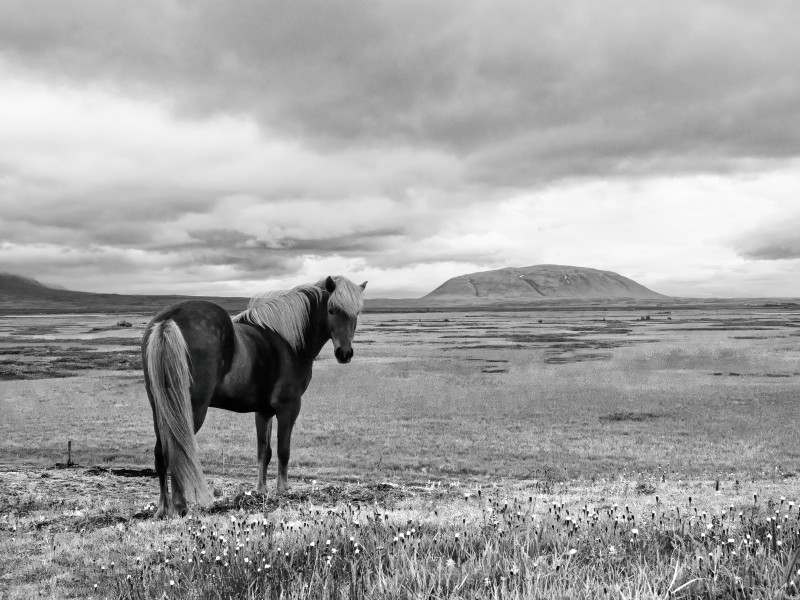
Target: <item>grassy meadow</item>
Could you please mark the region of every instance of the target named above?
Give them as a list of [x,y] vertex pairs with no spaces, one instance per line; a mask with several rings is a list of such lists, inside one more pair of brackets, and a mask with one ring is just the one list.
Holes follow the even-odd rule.
[[[792,595],[792,550],[797,546],[800,446],[797,433],[800,366],[800,310],[795,305],[769,306],[762,304],[692,308],[666,303],[655,310],[606,307],[540,311],[365,314],[360,321],[352,364],[338,365],[327,346],[320,357],[295,430],[289,476],[294,490],[285,498],[255,496],[255,430],[253,416],[211,410],[199,438],[203,466],[219,502],[185,520],[151,521],[158,483],[151,477],[123,477],[152,466],[152,421],[139,368],[138,343],[149,315],[126,315],[131,327],[117,327],[118,315],[0,316],[0,597],[266,597],[598,597],[752,597]],[[61,470],[69,439],[76,467]]]

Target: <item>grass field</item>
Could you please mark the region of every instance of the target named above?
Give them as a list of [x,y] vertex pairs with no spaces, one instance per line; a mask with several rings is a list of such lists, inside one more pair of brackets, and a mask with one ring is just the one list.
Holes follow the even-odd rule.
[[[689,596],[788,594],[789,554],[797,540],[796,525],[800,461],[797,394],[800,371],[800,310],[794,306],[745,305],[702,309],[665,304],[657,310],[581,309],[559,311],[368,314],[361,319],[351,365],[337,365],[328,346],[322,351],[295,430],[289,476],[295,491],[285,499],[248,497],[256,479],[254,417],[212,410],[199,437],[203,466],[219,499],[216,511],[197,515],[206,527],[230,527],[230,514],[241,520],[267,517],[262,546],[249,545],[249,561],[280,546],[292,549],[268,585],[249,572],[206,571],[196,562],[171,578],[162,565],[165,553],[181,556],[183,540],[197,540],[198,523],[149,521],[158,488],[154,479],[114,474],[152,466],[152,420],[143,387],[137,345],[148,315],[128,315],[132,328],[117,328],[118,315],[0,317],[0,574],[0,596],[124,596],[128,573],[141,577],[130,597],[191,597],[200,590],[211,597],[313,593],[383,597],[516,597],[587,596],[604,586],[613,597],[662,597],[670,590]],[[489,501],[525,503],[513,525],[493,525]],[[414,524],[418,532],[414,556],[393,553],[394,536]],[[309,541],[331,535],[341,551],[317,556],[309,566]],[[52,469],[54,463],[65,462],[68,439],[78,468]],[[349,542],[356,521],[362,529],[360,559]],[[776,508],[784,527],[770,533]]]

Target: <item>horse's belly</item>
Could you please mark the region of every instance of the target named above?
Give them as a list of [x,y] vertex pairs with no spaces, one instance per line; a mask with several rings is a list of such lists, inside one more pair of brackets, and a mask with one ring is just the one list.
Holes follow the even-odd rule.
[[211,399],[210,405],[211,407],[218,408],[235,412],[244,413],[255,412],[259,411],[261,407],[253,400],[246,398],[234,397],[216,396]]

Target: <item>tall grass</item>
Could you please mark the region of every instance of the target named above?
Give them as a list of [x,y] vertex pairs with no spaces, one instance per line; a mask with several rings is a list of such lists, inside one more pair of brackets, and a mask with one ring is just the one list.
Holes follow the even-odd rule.
[[791,503],[765,507],[757,503],[711,515],[692,506],[691,497],[685,506],[666,509],[660,504],[648,514],[636,514],[628,507],[615,505],[598,509],[554,503],[546,511],[531,498],[508,501],[479,494],[464,496],[463,509],[410,520],[404,512],[349,505],[334,509],[320,509],[305,504],[290,518],[273,515],[220,519],[205,517],[185,521],[176,541],[120,564],[100,567],[96,592],[103,597],[138,599],[149,598],[490,598],[667,598],[753,598],[797,594],[798,576],[795,551],[800,544],[798,511]]

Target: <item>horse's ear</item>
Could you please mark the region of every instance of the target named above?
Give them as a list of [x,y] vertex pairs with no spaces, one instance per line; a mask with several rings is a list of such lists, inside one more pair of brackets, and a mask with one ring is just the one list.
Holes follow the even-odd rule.
[[361,284],[360,285],[360,289],[361,287],[362,291],[365,290],[366,287],[368,282],[366,281]]
[[325,281],[325,288],[328,292],[332,294],[334,292],[336,288],[336,284],[332,277],[328,276]]

